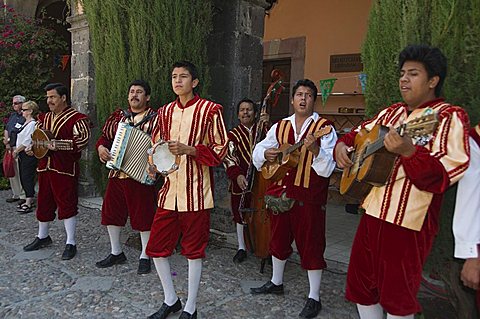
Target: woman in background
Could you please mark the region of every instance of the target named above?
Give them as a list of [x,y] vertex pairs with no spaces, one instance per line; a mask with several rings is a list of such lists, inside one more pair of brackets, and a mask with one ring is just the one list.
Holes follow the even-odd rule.
[[27,155],[25,151],[30,149],[32,144],[31,136],[36,126],[36,119],[39,112],[39,107],[34,101],[28,101],[22,104],[22,115],[26,120],[19,132],[17,136],[16,147],[14,152],[14,156],[19,158],[19,162],[20,180],[26,195],[26,202],[18,207],[18,212],[25,214],[33,211],[35,191],[34,189],[35,183],[35,176],[37,164],[37,157]]

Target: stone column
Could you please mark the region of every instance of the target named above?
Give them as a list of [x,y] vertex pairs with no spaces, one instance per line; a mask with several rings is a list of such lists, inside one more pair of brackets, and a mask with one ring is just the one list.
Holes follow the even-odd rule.
[[97,195],[97,191],[94,180],[91,174],[91,165],[92,161],[96,160],[95,142],[96,130],[98,130],[98,126],[96,114],[93,58],[90,49],[91,42],[88,24],[82,7],[77,5],[72,4],[72,16],[66,19],[71,25],[70,29],[72,45],[71,68],[71,96],[72,106],[89,117],[92,124],[92,136],[87,149],[83,151],[81,162],[81,174],[79,184],[79,196],[86,197],[93,197]]
[[[224,109],[223,115],[228,129],[237,125],[236,103],[241,99],[247,97],[255,101],[260,101],[262,92],[263,45],[264,23],[265,8],[269,5],[266,1],[260,0],[214,0],[215,10],[213,24],[213,31],[210,37],[208,49],[209,62],[212,78],[210,93],[215,101],[223,105]],[[215,169],[215,207],[211,215],[211,227],[226,232],[234,231],[230,209],[230,203],[227,177],[223,168],[219,167]]]

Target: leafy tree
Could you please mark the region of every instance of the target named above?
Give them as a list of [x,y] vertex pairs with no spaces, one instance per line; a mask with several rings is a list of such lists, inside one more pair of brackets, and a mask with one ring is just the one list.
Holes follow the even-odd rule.
[[[52,77],[54,66],[54,55],[65,50],[68,46],[58,37],[52,36],[56,33],[47,27],[43,26],[41,20],[29,18],[18,13],[11,7],[2,4],[0,19],[0,116],[0,131],[3,132],[6,121],[12,110],[11,103],[13,95],[20,94],[31,100],[38,101],[43,100],[44,93],[43,88],[47,81]],[[4,144],[0,142],[0,151],[3,155]],[[0,181],[0,187],[5,184]]]

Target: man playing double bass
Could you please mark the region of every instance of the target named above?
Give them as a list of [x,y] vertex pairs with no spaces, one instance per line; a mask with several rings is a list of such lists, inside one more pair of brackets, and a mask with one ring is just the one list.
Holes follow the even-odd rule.
[[[251,289],[252,294],[283,294],[283,275],[286,262],[292,251],[291,243],[295,240],[301,260],[301,266],[307,270],[310,288],[308,299],[299,316],[305,318],[315,318],[321,309],[320,288],[322,270],[327,266],[323,256],[325,248],[325,208],[327,197],[329,178],[335,166],[333,158],[333,151],[337,138],[335,131],[331,122],[319,116],[313,109],[317,94],[317,89],[314,83],[307,79],[297,81],[292,91],[292,103],[294,110],[294,114],[273,125],[267,134],[266,138],[257,145],[253,152],[253,162],[259,171],[266,161],[275,162],[280,152],[278,148],[285,143],[294,144],[303,140],[304,144],[300,149],[300,155],[298,165],[289,170],[283,178],[277,182],[270,185],[265,194],[280,201],[285,201],[292,205],[290,209],[282,210],[270,204],[268,208],[272,210],[271,221],[271,234],[270,251],[273,263],[273,272],[271,280],[260,287]],[[317,131],[329,127],[332,131],[320,138],[316,139],[313,134]],[[278,203],[282,206],[286,203]]]
[[[230,180],[229,190],[231,194],[231,208],[233,216],[233,220],[236,224],[238,246],[238,250],[232,260],[236,263],[240,263],[245,260],[247,256],[244,235],[244,230],[245,222],[239,210],[240,204],[244,208],[250,207],[251,199],[251,193],[247,190],[249,182],[247,179],[247,172],[251,163],[251,155],[257,128],[255,121],[257,112],[253,101],[249,99],[242,99],[237,105],[237,113],[240,124],[228,132],[228,153],[224,160],[227,175]],[[262,113],[258,123],[267,123],[269,118],[267,113]],[[262,129],[266,125],[261,125]]]

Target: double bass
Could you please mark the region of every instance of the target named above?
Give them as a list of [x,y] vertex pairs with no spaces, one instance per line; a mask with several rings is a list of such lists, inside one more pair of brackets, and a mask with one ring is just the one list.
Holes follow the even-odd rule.
[[[268,186],[271,182],[265,179],[260,172],[257,171],[252,162],[251,157],[246,177],[248,184],[247,188],[242,193],[239,207],[239,211],[246,226],[244,230],[244,234],[246,239],[247,249],[256,256],[262,259],[261,262],[260,272],[263,273],[266,261],[269,256],[269,246],[271,234],[270,225],[270,217],[264,202],[264,195]],[[274,69],[271,74],[272,82],[268,89],[265,97],[262,103],[261,111],[257,113],[257,121],[255,135],[251,148],[252,152],[255,146],[265,137],[266,127],[267,123],[259,120],[260,114],[266,113],[271,100],[270,106],[274,107],[278,102],[279,96],[283,89],[282,82],[283,74],[278,70]]]

